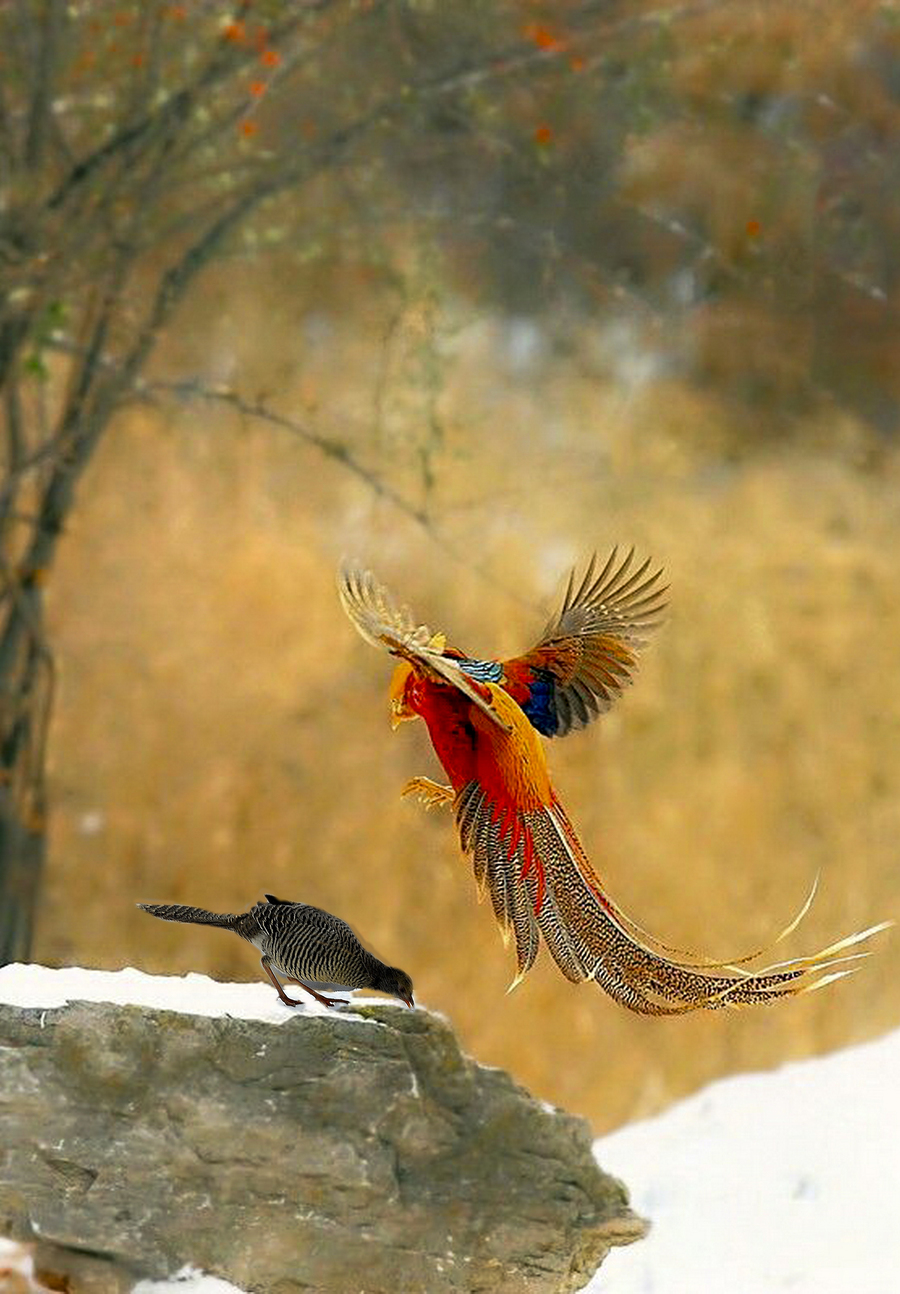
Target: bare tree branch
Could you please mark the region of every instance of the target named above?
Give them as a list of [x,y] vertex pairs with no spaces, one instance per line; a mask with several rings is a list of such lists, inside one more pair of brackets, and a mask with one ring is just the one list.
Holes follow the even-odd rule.
[[26,163],[32,167],[38,167],[48,137],[55,69],[65,12],[63,0],[44,0],[40,34],[37,42],[37,56],[33,71],[33,92],[26,139],[25,152]]
[[375,496],[389,502],[399,511],[435,537],[436,532],[431,518],[426,511],[411,503],[380,475],[361,461],[345,441],[316,432],[298,421],[278,413],[259,400],[249,400],[229,388],[207,386],[196,379],[178,381],[155,380],[139,383],[136,388],[137,395],[164,392],[182,399],[200,400],[225,405],[245,417],[257,419],[290,433],[331,460],[339,464],[366,485]]

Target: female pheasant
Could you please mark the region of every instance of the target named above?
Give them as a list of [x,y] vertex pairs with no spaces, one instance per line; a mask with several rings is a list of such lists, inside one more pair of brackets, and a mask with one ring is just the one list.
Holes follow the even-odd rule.
[[327,912],[311,905],[287,901],[268,894],[245,913],[222,914],[196,907],[177,904],[137,904],[140,908],[163,920],[213,926],[232,930],[261,951],[261,964],[282,1002],[291,1007],[302,1003],[287,996],[275,972],[283,976],[286,982],[298,984],[319,1002],[327,1006],[342,1005],[341,999],[329,999],[319,991],[346,991],[368,987],[400,998],[409,1007],[413,1006],[413,986],[409,975],[400,968],[388,966],[366,950],[347,923]]
[[561,608],[530,652],[511,660],[479,660],[447,645],[445,637],[415,623],[409,608],[399,607],[370,572],[351,565],[340,570],[338,586],[343,607],[363,638],[399,658],[390,689],[393,724],[421,716],[450,784],[445,787],[427,778],[414,778],[402,793],[416,793],[429,805],[452,802],[463,852],[471,857],[480,897],[486,890],[505,941],[514,939],[517,961],[516,985],[533,966],[542,937],[561,972],[572,982],[593,980],[617,1002],[639,1014],[661,1015],[768,1001],[818,988],[851,970],[844,964],[866,954],[846,951],[884,927],[880,925],[843,940],[814,955],[752,971],[739,961],[717,962],[667,947],[642,930],[606,895],[552,787],[540,735],[558,737],[587,724],[607,710],[633,677],[640,649],[663,617],[665,588],[648,560],[637,566],[632,548],[621,560],[615,548],[599,572],[592,558],[581,580],[571,573]]

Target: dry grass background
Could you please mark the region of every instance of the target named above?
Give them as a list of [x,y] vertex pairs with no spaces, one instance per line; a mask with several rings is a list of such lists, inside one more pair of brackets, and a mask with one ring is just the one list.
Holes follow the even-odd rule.
[[[780,1008],[655,1021],[628,1015],[593,988],[567,985],[546,960],[508,997],[512,967],[457,849],[449,817],[398,799],[405,779],[438,768],[421,724],[389,731],[386,694],[391,664],[356,638],[334,595],[334,569],[342,554],[361,555],[427,621],[473,653],[512,652],[532,642],[571,562],[620,541],[658,557],[671,580],[671,618],[650,649],[637,684],[603,723],[548,749],[563,800],[611,894],[643,924],[671,942],[727,956],[766,941],[787,921],[821,871],[820,897],[786,951],[801,952],[900,911],[897,859],[900,836],[900,502],[898,457],[852,425],[821,418],[790,443],[734,454],[713,398],[670,381],[645,382],[642,356],[625,354],[617,373],[599,381],[589,363],[602,338],[563,358],[526,330],[484,321],[457,329],[442,342],[433,504],[439,541],[296,439],[207,404],[133,411],[120,419],[93,464],[49,590],[60,682],[51,746],[53,809],[50,864],[36,954],[43,961],[257,979],[254,951],[223,933],[154,923],[133,907],[137,900],[182,901],[237,911],[269,891],[320,905],[347,918],[381,955],[411,971],[420,1001],[448,1013],[479,1060],[505,1066],[541,1096],[590,1115],[599,1130],[652,1111],[718,1074],[775,1063],[873,1035],[900,1019],[900,938],[889,935],[854,979]],[[413,494],[423,401],[412,375],[424,321],[411,309],[384,347],[384,319],[278,310],[234,275],[229,296],[187,318],[170,357],[251,390],[278,391],[277,407],[367,446],[368,461]]]

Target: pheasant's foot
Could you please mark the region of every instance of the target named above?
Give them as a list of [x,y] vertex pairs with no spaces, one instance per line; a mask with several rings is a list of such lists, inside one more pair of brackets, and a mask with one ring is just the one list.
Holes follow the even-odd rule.
[[309,985],[298,979],[294,978],[287,978],[284,982],[288,984],[295,984],[302,988],[322,1004],[331,1007],[339,1006],[347,1004],[345,999],[331,999],[319,993]]
[[404,786],[401,792],[402,797],[414,795],[429,809],[442,804],[452,802],[454,798],[454,793],[451,786],[439,784],[427,777],[415,777]]
[[307,985],[301,983],[301,986],[308,992],[312,994],[314,998],[322,1004],[328,1007],[336,1007],[348,1004],[344,999],[332,999],[318,993]]

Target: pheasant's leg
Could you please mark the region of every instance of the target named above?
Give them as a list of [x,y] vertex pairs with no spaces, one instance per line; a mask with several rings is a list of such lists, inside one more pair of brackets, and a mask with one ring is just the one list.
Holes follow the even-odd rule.
[[286,1005],[293,1006],[305,1005],[302,1001],[289,998],[285,993],[283,987],[274,974],[271,968],[271,964],[269,959],[265,954],[261,959],[261,964],[266,974],[275,988],[279,997]]
[[345,999],[331,999],[322,995],[308,984],[302,981],[296,981],[304,990],[312,995],[317,1000],[321,1003],[329,1007],[346,1005]]
[[[293,1007],[305,1005],[302,1001],[289,998],[285,993],[281,984],[273,973],[269,958],[264,955],[261,959],[262,967],[278,993],[279,997],[285,1004]],[[342,1000],[334,1000],[324,997],[308,985],[298,980],[293,980],[289,982],[297,983],[321,1003],[329,1007],[343,1004]]]
[[439,784],[427,777],[415,777],[408,782],[401,791],[401,796],[416,795],[427,809],[446,803],[452,802],[454,796],[453,787]]
[[303,988],[315,998],[327,1006],[338,1006],[347,1004],[346,999],[330,999],[321,995],[309,985],[300,979],[290,978],[285,980],[286,983],[295,984]]

